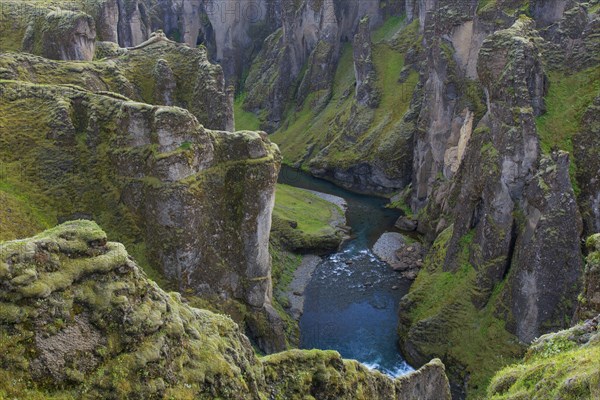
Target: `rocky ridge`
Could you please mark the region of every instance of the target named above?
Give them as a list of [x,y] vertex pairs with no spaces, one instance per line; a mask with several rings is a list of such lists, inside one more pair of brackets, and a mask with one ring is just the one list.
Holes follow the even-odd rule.
[[290,351],[258,359],[248,340],[228,317],[189,307],[178,293],[166,293],[147,277],[128,254],[122,244],[108,241],[105,233],[92,221],[71,221],[29,239],[5,242],[0,247],[0,349],[1,376],[0,395],[39,398],[50,396],[65,398],[200,398],[263,399],[304,398],[308,394],[318,399],[394,399],[426,398],[449,399],[449,389],[443,366],[437,359],[416,372],[394,380],[352,361],[342,360],[337,353],[330,351]]

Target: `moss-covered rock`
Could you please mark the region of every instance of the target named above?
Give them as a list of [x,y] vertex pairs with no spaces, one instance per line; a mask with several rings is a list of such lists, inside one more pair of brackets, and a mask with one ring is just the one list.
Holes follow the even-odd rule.
[[105,233],[92,221],[72,221],[59,226],[30,239],[3,243],[0,247],[0,299],[1,303],[0,338],[2,374],[0,394],[10,397],[111,398],[259,398],[264,380],[262,369],[248,341],[230,319],[210,312],[191,308],[181,302],[181,295],[165,293],[142,272],[120,243],[109,242]]
[[[373,45],[368,47],[367,55],[361,55],[364,37],[355,42],[354,48],[349,44],[343,44],[331,86],[314,89],[303,97],[298,105],[290,109],[280,129],[275,132],[272,139],[281,147],[285,163],[310,170],[313,175],[330,180],[351,190],[368,193],[387,194],[402,188],[410,181],[412,161],[413,137],[420,103],[413,101],[413,95],[419,77],[405,56],[417,41],[418,23],[405,27],[401,18],[392,18],[381,27],[373,32]],[[356,82],[366,79],[367,74],[373,96],[376,92],[378,106],[373,108],[362,101],[356,101]],[[370,72],[362,74],[361,57],[367,57]],[[370,33],[369,20],[365,19],[363,25],[363,36]],[[359,63],[358,77],[355,72],[355,62]]]
[[433,360],[417,372],[392,380],[378,372],[373,372],[357,362],[341,359],[338,353],[332,351],[304,350],[294,350],[265,357],[263,361],[265,368],[265,377],[270,389],[271,398],[278,399],[354,399],[413,399],[417,398],[428,399],[450,399],[450,394],[447,381],[443,375],[444,365],[438,360]]
[[[240,301],[250,307],[248,314],[265,313],[274,318],[276,314],[271,306],[270,257],[268,251],[275,182],[279,167],[279,153],[277,147],[269,142],[265,135],[254,132],[231,133],[205,130],[188,111],[179,108],[156,106],[124,100],[114,95],[93,94],[75,86],[55,86],[3,81],[0,85],[2,148],[0,155],[6,173],[2,176],[3,184],[25,197],[30,208],[43,210],[48,217],[38,223],[52,223],[82,215],[100,222],[121,241],[133,246],[135,254],[147,268],[175,283],[179,289],[198,294]],[[274,323],[270,328],[275,349],[282,349],[281,334]]]
[[600,370],[598,366],[600,359],[600,315],[570,329],[556,333],[542,336],[532,344],[522,362],[510,366],[502,370],[495,375],[487,391],[489,399],[546,399],[550,398],[573,399],[592,399],[600,397]]
[[96,35],[95,26],[93,19],[77,7],[60,8],[60,3],[9,1],[4,3],[1,11],[0,28],[1,37],[0,46],[1,51],[24,51],[58,60],[91,60],[94,55]]
[[179,294],[165,292],[149,279],[129,255],[122,244],[108,241],[105,233],[92,221],[79,220],[65,223],[29,239],[3,242],[0,248],[0,396],[39,399],[51,398],[212,399],[304,399],[308,398],[323,399],[395,399],[424,398],[449,399],[448,383],[441,362],[434,361],[415,373],[394,380],[352,361],[342,360],[338,353],[319,351],[292,351],[258,359],[248,340],[230,318],[186,305]]
[[99,47],[103,51],[96,55],[102,58],[93,62],[58,62],[22,53],[4,53],[0,55],[0,78],[25,81],[43,84],[71,84],[95,92],[107,92],[119,94],[133,100],[150,104],[176,106],[188,109],[205,127],[218,130],[233,130],[233,104],[225,84],[222,68],[209,62],[206,49],[198,49],[175,43],[158,36],[152,42],[134,49],[108,48],[107,43]]
[[575,320],[583,320],[591,318],[600,313],[600,234],[596,234],[588,238],[586,245],[589,253],[586,260],[586,264],[584,274],[583,290],[579,298],[579,305],[575,316]]
[[95,52],[95,46],[96,34],[94,20],[83,12],[60,10],[50,11],[44,16],[33,19],[28,26],[23,39],[23,51],[43,56],[50,59],[61,60],[92,60]]
[[[434,185],[416,188],[414,206],[424,199],[429,203],[419,214],[419,230],[436,238],[424,268],[400,308],[401,345],[409,360],[415,360],[417,365],[432,356],[440,356],[447,365],[456,393],[475,398],[482,395],[494,370],[518,356],[524,345],[543,334],[569,326],[575,309],[582,271],[582,261],[580,245],[581,220],[569,174],[570,155],[558,151],[542,154],[535,118],[544,112],[547,83],[542,56],[543,41],[535,29],[534,20],[521,15],[511,27],[496,31],[483,40],[477,61],[478,78],[486,93],[488,110],[472,128],[456,173],[435,178]],[[428,130],[425,148],[443,140],[447,126],[437,124],[452,117],[445,109],[435,120],[440,136]],[[436,66],[429,79],[439,79],[453,69]],[[433,146],[430,155],[439,154],[440,147]],[[423,164],[424,168],[435,167],[439,172],[439,165]],[[425,152],[420,161],[426,161],[429,156]]]

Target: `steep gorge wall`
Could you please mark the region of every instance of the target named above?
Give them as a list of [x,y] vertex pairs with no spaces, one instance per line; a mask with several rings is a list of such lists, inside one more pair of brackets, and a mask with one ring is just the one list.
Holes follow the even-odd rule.
[[272,132],[280,126],[289,103],[302,104],[309,93],[316,92],[321,99],[327,99],[331,94],[334,74],[340,51],[340,42],[350,40],[361,18],[366,15],[375,23],[381,19],[378,1],[355,1],[343,2],[332,0],[327,0],[320,2],[308,0],[300,2],[285,0],[282,4],[282,26],[266,39],[261,52],[257,55],[248,77],[244,84],[244,89],[247,94],[243,106],[246,110],[257,113],[262,111],[266,112],[261,123],[263,128]]
[[[592,38],[597,35],[597,6],[575,2],[476,2],[421,2],[419,10],[428,9],[421,24],[428,54],[426,67],[423,74],[425,95],[415,142],[411,206],[418,214],[419,230],[434,243],[423,271],[401,304],[400,342],[405,354],[417,364],[434,355],[442,357],[449,366],[455,394],[478,396],[487,385],[485,376],[508,361],[495,358],[500,354],[507,358],[519,356],[519,343],[526,344],[545,333],[569,326],[576,307],[583,271],[581,239],[584,234],[580,213],[586,215],[586,226],[591,226],[596,211],[589,207],[595,192],[595,163],[586,163],[589,152],[597,154],[599,150],[588,132],[594,129],[594,119],[584,112],[597,95],[594,67],[598,66],[597,47]],[[545,117],[556,121],[557,108],[569,107],[563,102],[554,105],[558,82],[555,77],[565,75],[565,69],[591,77],[582,110],[572,117],[576,128],[568,127],[561,135],[575,141],[578,136],[591,147],[575,149],[565,144],[541,122]],[[467,338],[463,334],[466,325],[475,333]],[[552,102],[547,112],[546,98]],[[447,347],[448,336],[453,344]]]

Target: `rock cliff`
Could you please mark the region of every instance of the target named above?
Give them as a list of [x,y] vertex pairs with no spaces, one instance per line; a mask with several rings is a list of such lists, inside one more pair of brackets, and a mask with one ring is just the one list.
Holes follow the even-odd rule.
[[189,307],[178,293],[167,293],[150,281],[129,255],[122,244],[108,241],[105,233],[94,222],[81,220],[68,222],[29,239],[6,242],[0,245],[0,373],[0,395],[10,397],[45,398],[124,398],[139,399],[156,398],[299,399],[308,396],[318,399],[410,399],[415,398],[450,399],[448,382],[441,363],[438,359],[416,372],[394,380],[352,361],[342,360],[337,353],[330,351],[290,351],[260,359],[256,356],[248,340],[228,317]]
[[[434,241],[425,266],[400,307],[400,342],[405,354],[417,364],[434,355],[442,357],[449,367],[454,394],[478,397],[486,385],[486,368],[508,362],[494,358],[500,353],[509,358],[519,356],[519,347],[548,332],[568,327],[575,310],[583,273],[581,239],[584,232],[580,212],[586,216],[586,228],[593,224],[594,162],[584,164],[589,151],[598,153],[589,131],[595,130],[594,119],[584,111],[592,108],[598,89],[592,82],[597,74],[597,61],[588,38],[598,19],[593,7],[575,2],[446,2],[421,2],[427,9],[421,24],[428,53],[425,73],[423,105],[415,138],[411,210],[418,213],[418,230]],[[582,86],[574,86],[579,102],[567,112],[561,86],[579,80]],[[590,145],[585,152],[572,146],[579,138]],[[474,336],[464,337],[464,326],[470,326]],[[588,69],[590,57],[595,58],[596,68]],[[574,69],[571,76],[565,75],[566,64]],[[568,23],[579,17],[578,30]],[[572,37],[571,47],[565,46],[566,37]],[[565,119],[569,121],[558,128],[557,122]],[[452,346],[444,346],[450,336]]]
[[176,283],[180,290],[200,295],[239,301],[247,306],[247,324],[259,324],[252,315],[273,321],[262,330],[263,348],[268,351],[284,349],[285,344],[276,312],[271,306],[271,264],[268,247],[275,184],[279,168],[279,151],[263,134],[252,132],[232,133],[205,129],[190,112],[180,108],[150,105],[123,99],[115,94],[96,94],[74,86],[32,84],[19,81],[4,81],[0,83],[2,119],[2,163],[8,174],[3,177],[10,189],[29,196],[32,204],[47,212],[49,221],[64,220],[84,216],[98,220],[125,242],[134,246],[138,257]]
[[102,42],[98,51],[108,53],[93,63],[61,63],[23,53],[0,53],[0,75],[2,79],[18,80],[46,84],[72,84],[94,92],[111,92],[122,95],[132,100],[152,104],[182,107],[188,109],[205,127],[218,130],[233,130],[234,126],[232,103],[224,78],[222,68],[209,62],[206,49],[200,48],[196,49],[167,40],[159,34],[145,44],[131,49],[109,48]]
[[596,234],[587,239],[587,247],[589,252],[585,269],[582,294],[579,298],[579,304],[575,318],[575,322],[591,318],[600,313],[600,235]]

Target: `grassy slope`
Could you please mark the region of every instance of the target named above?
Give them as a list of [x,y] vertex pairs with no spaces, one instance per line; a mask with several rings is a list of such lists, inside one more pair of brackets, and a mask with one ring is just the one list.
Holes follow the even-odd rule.
[[522,364],[513,365],[502,370],[495,377],[491,387],[497,389],[506,382],[514,382],[506,392],[489,389],[489,398],[494,400],[507,399],[551,399],[558,398],[566,400],[575,400],[600,398],[600,371],[598,367],[600,360],[600,345],[596,345],[585,348],[578,348],[565,351],[557,347],[556,355],[552,349],[548,356],[543,354],[535,356]]
[[[440,234],[427,258],[425,267],[419,274],[411,289],[409,296],[414,302],[414,307],[410,309],[409,317],[413,321],[434,321],[430,326],[435,327],[435,321],[441,322],[446,329],[438,331],[434,328],[428,328],[428,335],[443,335],[444,339],[436,338],[431,340],[415,338],[424,342],[420,345],[429,354],[442,355],[446,361],[452,360],[465,367],[465,371],[454,371],[462,374],[469,374],[469,399],[480,399],[495,371],[516,360],[522,354],[523,348],[517,343],[516,338],[505,331],[504,322],[494,316],[498,295],[501,291],[501,284],[497,287],[487,305],[479,311],[470,300],[471,294],[476,294],[476,271],[468,262],[472,236],[467,234],[462,240],[462,264],[456,272],[447,272],[443,270],[447,242],[453,232],[450,228]],[[445,343],[440,346],[431,343]]]
[[282,184],[277,184],[275,208],[273,212],[274,216],[287,221],[296,221],[298,224],[298,229],[307,234],[331,234],[335,229],[330,225],[331,219],[335,217],[336,212],[343,212],[337,206],[305,190]]
[[577,342],[582,335],[578,326],[569,330],[543,336],[533,344],[523,361],[505,368],[496,374],[488,389],[488,398],[495,400],[522,399],[562,399],[567,400],[596,399],[600,398],[600,334],[596,332],[595,337],[582,346]]
[[413,71],[405,83],[399,83],[398,78],[404,65],[404,55],[386,42],[401,28],[403,20],[399,18],[389,18],[386,23],[373,33],[373,58],[378,78],[376,84],[382,95],[380,106],[374,111],[369,127],[356,138],[356,143],[347,144],[341,136],[342,125],[351,118],[355,78],[353,64],[352,46],[347,43],[342,49],[334,79],[332,97],[324,109],[315,113],[314,104],[315,98],[319,98],[318,93],[309,95],[301,108],[289,110],[283,127],[272,135],[272,140],[280,146],[286,163],[294,163],[303,159],[310,145],[315,145],[315,151],[310,155],[314,157],[319,150],[331,144],[332,151],[328,157],[329,161],[339,165],[353,164],[358,160],[368,160],[392,147],[397,131],[397,126],[409,106],[413,91],[419,76]]
[[354,75],[351,46],[347,44],[343,47],[334,79],[332,97],[327,107],[320,114],[315,114],[312,105],[315,95],[309,95],[300,110],[293,110],[288,113],[283,128],[271,135],[272,140],[280,146],[284,156],[284,162],[290,163],[300,160],[305,153],[308,145],[314,144],[321,149],[329,139],[328,131],[328,123],[334,118],[337,113],[349,112],[349,108],[351,104],[351,97],[343,98],[344,91],[350,88],[354,80]]
[[250,112],[244,110],[242,106],[245,99],[245,93],[237,96],[234,102],[234,112],[235,124],[236,130],[259,130],[260,122],[258,118],[254,113]]
[[[573,147],[572,138],[580,129],[580,122],[583,114],[587,108],[600,93],[600,66],[598,66],[569,75],[556,71],[549,72],[550,85],[548,93],[545,99],[547,110],[545,114],[537,118],[536,124],[541,143],[542,151],[547,154],[553,149],[560,149],[573,154]],[[576,193],[578,193],[575,177],[576,161],[572,159],[570,167],[571,177]]]
[[[340,232],[331,224],[344,213],[337,205],[330,203],[307,191],[278,183],[277,188],[275,206],[273,213],[273,225],[271,233],[271,251],[273,258],[273,268],[272,275],[276,292],[283,292],[292,279],[294,272],[303,258],[293,252],[320,252],[329,248],[336,248],[341,239]],[[292,223],[297,223],[297,228],[292,228]]]
[[[6,132],[0,137],[0,197],[2,201],[2,207],[0,211],[0,240],[9,240],[28,237],[42,229],[47,228],[56,224],[56,215],[45,196],[36,185],[31,185],[25,177],[36,172],[25,170],[18,161],[26,152],[21,151],[20,146],[44,148],[43,143],[44,139],[35,133],[43,131],[46,120],[39,115],[47,115],[46,113],[39,114],[38,105],[34,102],[30,102],[17,109],[10,107],[4,103],[0,103],[0,131]],[[5,133],[14,133],[9,136]]]

